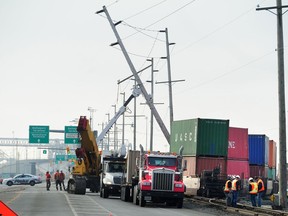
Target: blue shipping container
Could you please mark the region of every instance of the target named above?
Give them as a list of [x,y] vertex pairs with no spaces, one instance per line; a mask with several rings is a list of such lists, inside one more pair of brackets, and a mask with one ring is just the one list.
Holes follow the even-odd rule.
[[265,135],[248,135],[249,147],[249,164],[252,165],[263,165],[268,164],[268,161],[266,156],[267,148],[268,150],[269,138]]

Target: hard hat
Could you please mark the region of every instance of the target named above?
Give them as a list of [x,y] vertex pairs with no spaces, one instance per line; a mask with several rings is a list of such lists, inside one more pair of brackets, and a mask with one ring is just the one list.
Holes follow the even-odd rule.
[[253,178],[251,177],[250,176],[249,181],[253,181]]

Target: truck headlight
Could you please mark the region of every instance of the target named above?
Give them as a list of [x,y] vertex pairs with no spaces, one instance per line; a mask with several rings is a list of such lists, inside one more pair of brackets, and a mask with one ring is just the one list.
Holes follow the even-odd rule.
[[175,187],[180,188],[184,187],[183,186],[182,184],[177,183],[176,182]]

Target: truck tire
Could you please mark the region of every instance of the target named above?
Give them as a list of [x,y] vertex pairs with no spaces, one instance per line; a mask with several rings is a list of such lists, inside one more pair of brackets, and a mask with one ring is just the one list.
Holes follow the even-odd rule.
[[133,193],[133,204],[138,205],[139,205],[138,192],[137,186],[134,186]]
[[67,192],[71,194],[76,194],[85,195],[86,191],[86,180],[84,179],[71,179],[68,181],[67,188]]
[[182,198],[178,200],[176,206],[178,208],[182,208],[183,206],[183,198]]
[[109,196],[108,190],[106,188],[102,188],[102,194],[103,198],[108,198]]
[[143,197],[141,192],[139,192],[139,206],[141,207],[145,207],[146,205],[146,201],[144,199],[144,195]]

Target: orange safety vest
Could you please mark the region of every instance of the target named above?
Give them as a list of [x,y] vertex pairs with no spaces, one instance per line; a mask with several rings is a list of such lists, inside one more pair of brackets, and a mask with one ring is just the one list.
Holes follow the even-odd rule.
[[231,190],[234,191],[238,190],[237,189],[237,184],[236,184],[238,180],[236,179],[235,178],[232,182],[232,186]]
[[261,192],[265,190],[265,187],[263,182],[260,178],[257,182],[257,187],[261,181],[262,185],[262,187],[259,191],[258,189],[258,192]]
[[257,194],[258,192],[258,184],[255,182],[250,182],[251,188],[252,188],[250,192],[249,190],[249,194]]
[[231,180],[227,180],[225,184],[224,192],[227,193],[229,193],[231,189],[232,188],[227,185],[230,183],[231,183],[232,185]]

